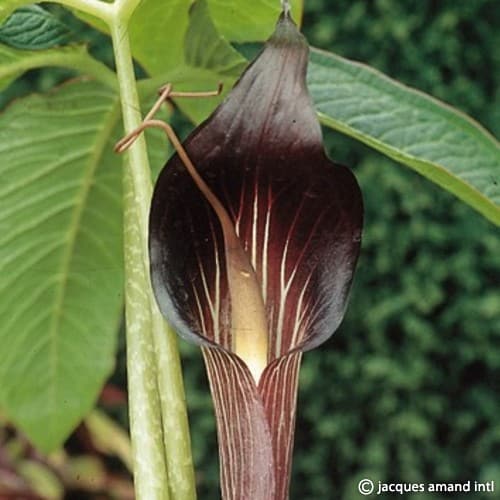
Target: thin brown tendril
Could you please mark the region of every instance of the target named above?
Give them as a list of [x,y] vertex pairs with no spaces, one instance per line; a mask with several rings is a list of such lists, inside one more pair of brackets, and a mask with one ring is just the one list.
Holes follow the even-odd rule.
[[231,328],[233,340],[233,349],[247,364],[256,383],[267,364],[268,336],[267,321],[264,302],[255,271],[236,233],[233,222],[225,208],[203,179],[199,174],[173,129],[168,123],[152,118],[164,102],[172,97],[202,97],[219,95],[222,89],[221,83],[216,91],[210,92],[172,92],[172,84],[167,84],[160,91],[160,96],[144,119],[141,125],[121,139],[115,146],[115,151],[119,153],[123,152],[131,146],[141,132],[148,128],[159,128],[164,131],[194,182],[217,215],[222,228],[226,260],[226,267],[229,290],[231,301]]
[[[135,141],[140,133],[145,130],[144,123],[150,121],[160,108],[162,104],[171,98],[180,97],[185,98],[208,97],[217,96],[221,94],[223,87],[222,82],[219,82],[217,89],[213,91],[195,92],[184,92],[172,91],[172,84],[169,83],[162,87],[159,92],[159,97],[143,120],[143,122],[140,126],[124,136],[121,140],[117,142],[114,148],[114,152],[121,153],[128,149]],[[171,132],[175,137],[175,132],[171,128]],[[166,135],[170,140],[170,134]]]

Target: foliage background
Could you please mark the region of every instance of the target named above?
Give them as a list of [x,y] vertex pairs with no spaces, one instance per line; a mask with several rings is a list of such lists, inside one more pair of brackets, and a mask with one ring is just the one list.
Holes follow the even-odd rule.
[[[497,229],[459,201],[411,171],[349,139],[325,130],[325,141],[332,158],[352,166],[362,186],[366,208],[364,242],[348,314],[341,328],[324,346],[306,355],[302,372],[291,499],[358,499],[357,482],[364,477],[389,482],[449,482],[496,480],[500,489],[500,293],[500,240]],[[396,0],[306,0],[304,30],[311,44],[372,65],[401,81],[429,93],[470,114],[497,135],[500,131],[500,55],[499,10],[494,0],[425,0],[400,2]],[[200,498],[219,498],[214,423],[206,379],[198,350],[182,343],[185,377]],[[60,71],[44,70],[29,72],[4,98],[34,89],[43,90],[68,74]],[[124,355],[121,349],[113,382],[125,387]],[[92,40],[94,49],[109,61],[102,38]],[[443,497],[414,494],[405,498],[439,499]],[[114,416],[125,423],[125,409]]]

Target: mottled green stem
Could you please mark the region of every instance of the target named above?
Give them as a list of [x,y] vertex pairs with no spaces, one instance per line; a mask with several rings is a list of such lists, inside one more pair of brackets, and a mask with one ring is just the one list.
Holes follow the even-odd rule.
[[[131,149],[127,157],[124,180],[124,196],[125,282],[128,380],[130,425],[134,462],[134,477],[137,500],[169,500],[169,496],[166,457],[164,449],[160,402],[152,329],[151,304],[152,299],[147,274],[147,254],[145,241],[147,237],[147,213],[151,190],[148,162],[144,139],[140,138]],[[135,87],[135,81],[125,24],[116,20],[110,26],[112,35],[122,106],[124,125],[126,130],[133,129],[140,121],[139,105]]]
[[[149,263],[147,247],[148,217],[151,194],[151,177],[144,139],[141,135],[128,152],[127,171],[125,177],[125,245],[128,367],[129,375],[131,430],[136,468],[135,475],[137,499],[148,500],[169,498],[190,500],[196,498],[187,415],[179,356],[175,336],[167,327],[159,312],[153,297],[149,276]],[[129,9],[122,18],[118,9],[117,14],[110,25],[114,48],[122,105],[123,118],[126,131],[131,131],[140,124],[139,103],[135,81],[127,29]],[[149,449],[145,449],[145,438]]]
[[150,298],[141,248],[142,244],[138,219],[136,212],[136,203],[129,159],[124,181],[125,267],[125,278],[127,361],[129,404],[130,428],[133,454],[135,491],[137,500],[169,500],[168,479],[163,437],[159,391],[157,381],[157,373],[152,331],[153,325],[151,314]]

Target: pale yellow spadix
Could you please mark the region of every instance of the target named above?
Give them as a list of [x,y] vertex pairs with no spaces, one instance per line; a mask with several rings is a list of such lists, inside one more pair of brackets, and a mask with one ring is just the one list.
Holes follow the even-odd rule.
[[215,212],[222,228],[224,243],[226,269],[231,306],[231,322],[232,346],[233,350],[247,365],[257,385],[267,363],[269,337],[265,306],[260,285],[255,272],[236,232],[233,223],[224,207],[198,172],[184,149],[168,124],[160,125],[169,136],[182,161],[193,180]]
[[268,340],[268,328],[265,307],[260,286],[253,268],[246,253],[238,239],[237,245],[226,245],[226,265],[231,303],[231,328],[233,351],[244,360],[257,384],[263,371],[267,364]]

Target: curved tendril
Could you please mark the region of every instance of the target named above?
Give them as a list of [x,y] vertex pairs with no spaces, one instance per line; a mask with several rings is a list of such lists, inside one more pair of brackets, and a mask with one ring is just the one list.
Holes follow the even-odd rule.
[[[260,286],[254,269],[247,254],[244,249],[237,234],[233,223],[225,208],[198,172],[171,126],[163,121],[151,118],[159,107],[155,105],[141,125],[117,143],[114,151],[123,152],[133,143],[139,134],[147,128],[161,128],[170,140],[186,169],[196,185],[215,212],[222,228],[225,252],[226,268],[231,306],[231,328],[233,351],[244,360],[257,384],[263,371],[267,365],[268,349],[268,327],[265,306]],[[171,87],[167,85],[162,92],[162,96],[172,96]]]

